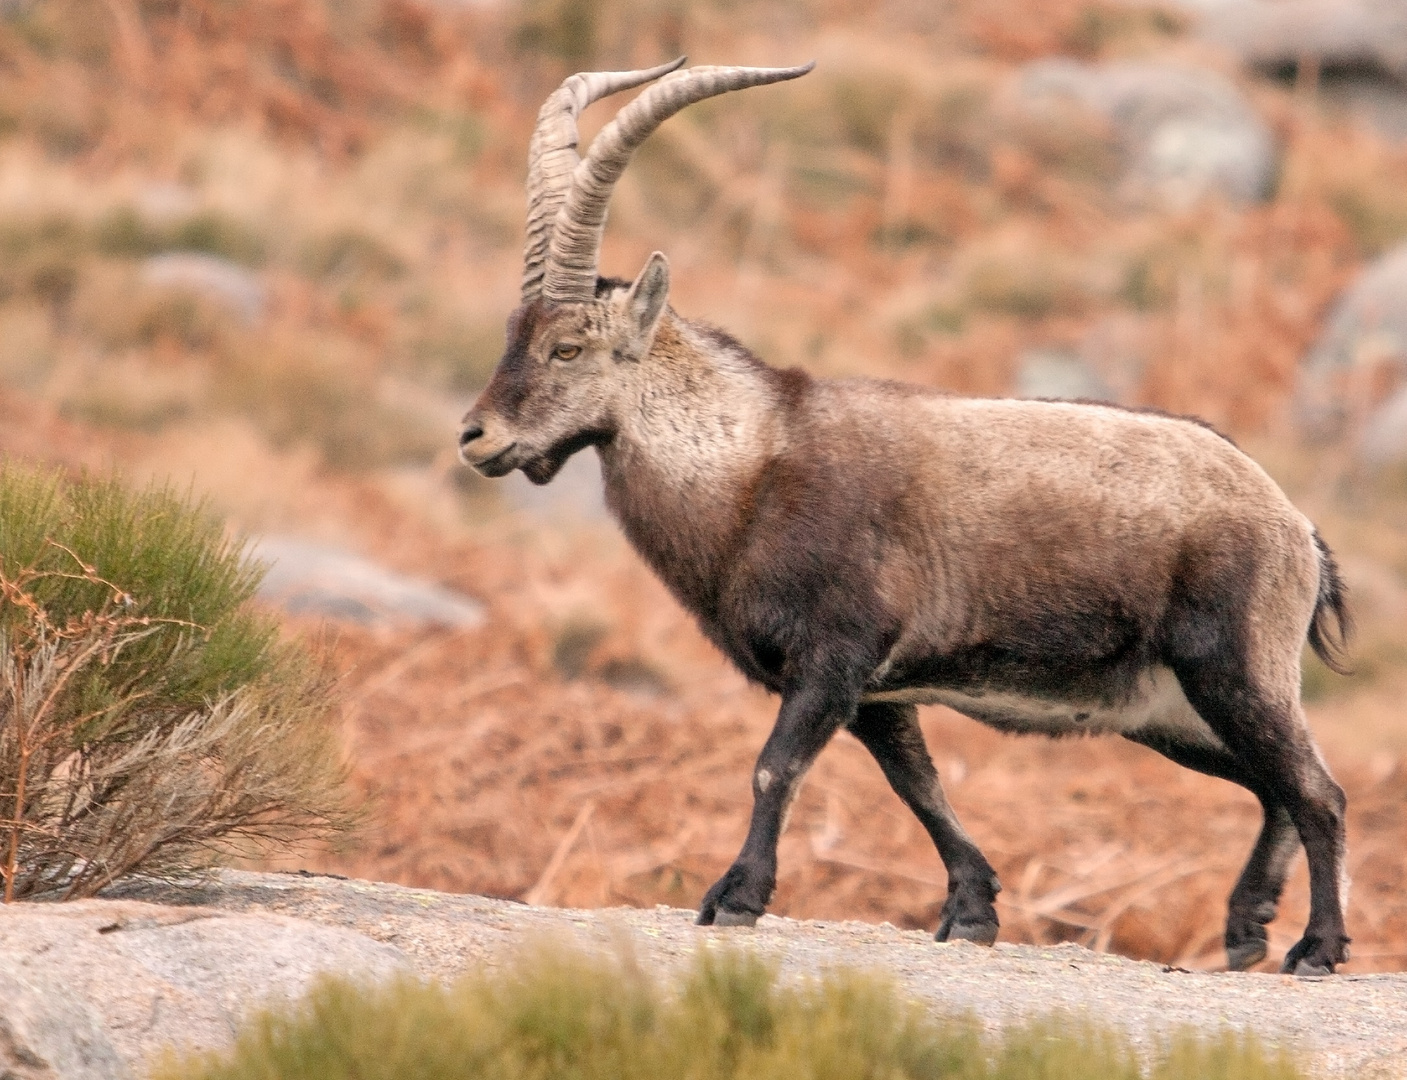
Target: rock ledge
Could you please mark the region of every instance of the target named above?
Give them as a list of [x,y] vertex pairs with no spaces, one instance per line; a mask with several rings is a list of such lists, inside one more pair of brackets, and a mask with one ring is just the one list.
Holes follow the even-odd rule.
[[743,947],[768,955],[789,979],[840,966],[885,971],[909,994],[940,1012],[971,1011],[992,1025],[1062,1009],[1083,1011],[1126,1029],[1138,1041],[1182,1024],[1213,1032],[1227,1025],[1248,1028],[1301,1049],[1312,1076],[1407,1077],[1407,974],[1344,976],[1313,980],[1268,975],[1183,972],[1072,947],[937,945],[924,933],[868,924],[808,922],[766,916],[752,930],[693,927],[693,912],[667,908],[576,911],[322,876],[221,871],[207,879],[184,883],[128,881],[110,890],[105,899],[64,904],[36,903],[0,908],[0,1074],[18,1080],[101,1080],[141,1076],[165,1046],[218,1048],[227,1045],[242,1016],[273,999],[298,997],[321,972],[379,981],[405,972],[446,981],[477,964],[494,965],[533,939],[567,937],[585,949],[616,950],[625,940],[641,960],[663,970],[688,964],[700,948]]

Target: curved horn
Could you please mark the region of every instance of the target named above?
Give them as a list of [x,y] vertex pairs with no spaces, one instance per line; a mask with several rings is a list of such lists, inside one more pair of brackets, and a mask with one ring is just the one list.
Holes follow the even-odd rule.
[[636,148],[665,120],[692,103],[732,90],[797,78],[814,68],[814,62],[789,68],[697,67],[673,75],[647,90],[624,108],[595,138],[586,157],[575,168],[570,189],[552,227],[542,291],[545,298],[555,302],[590,299],[595,295],[598,256],[610,194]]
[[570,187],[572,171],[579,164],[577,118],[582,110],[601,98],[651,81],[678,69],[687,59],[682,56],[672,62],[649,69],[621,72],[588,72],[571,75],[547,99],[540,110],[529,148],[527,235],[525,243],[522,300],[528,302],[539,295],[552,225]]

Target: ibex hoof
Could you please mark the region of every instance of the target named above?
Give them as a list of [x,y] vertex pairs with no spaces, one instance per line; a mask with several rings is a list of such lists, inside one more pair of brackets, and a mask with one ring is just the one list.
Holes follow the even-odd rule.
[[954,922],[950,926],[940,929],[935,938],[938,942],[967,941],[984,946],[993,946],[998,934],[999,924],[992,922]]
[[713,925],[724,927],[740,926],[751,927],[757,923],[759,915],[748,912],[734,912],[720,907],[714,916]]
[[1267,944],[1265,940],[1252,939],[1227,948],[1228,966],[1231,971],[1245,971],[1264,960],[1267,954]]
[[1308,934],[1287,953],[1281,968],[1281,974],[1292,974],[1299,977],[1320,977],[1334,974],[1336,965],[1349,959],[1348,939],[1339,934],[1338,941]]

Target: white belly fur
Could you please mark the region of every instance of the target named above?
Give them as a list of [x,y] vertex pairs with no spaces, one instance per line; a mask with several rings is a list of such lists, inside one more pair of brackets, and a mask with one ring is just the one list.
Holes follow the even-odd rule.
[[1127,700],[1111,704],[1106,702],[1082,702],[1022,695],[1008,691],[964,692],[942,687],[917,687],[867,694],[861,701],[944,705],[973,718],[1003,730],[1061,735],[1078,734],[1130,734],[1136,732],[1165,732],[1178,737],[1180,741],[1221,748],[1223,744],[1189,704],[1172,670],[1162,666],[1143,671]]

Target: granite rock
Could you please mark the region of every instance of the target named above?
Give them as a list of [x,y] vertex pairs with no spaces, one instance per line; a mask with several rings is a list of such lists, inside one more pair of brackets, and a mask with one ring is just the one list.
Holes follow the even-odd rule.
[[1176,207],[1187,206],[1212,193],[1242,204],[1264,199],[1272,188],[1277,167],[1277,149],[1271,131],[1234,84],[1213,70],[1169,62],[1125,61],[1089,65],[1058,57],[1028,64],[1020,76],[1019,97],[1023,108],[1035,113],[1071,102],[1095,113],[1108,124],[1124,158],[1123,193],[1131,199],[1156,201]]
[[122,901],[80,901],[71,903],[25,903],[0,908],[0,1075],[24,1080],[122,1080],[144,1074],[168,1046],[186,1050],[227,1047],[242,1020],[256,1008],[301,998],[320,975],[333,973],[356,980],[377,981],[412,972],[401,950],[352,930],[268,912],[239,913]]

